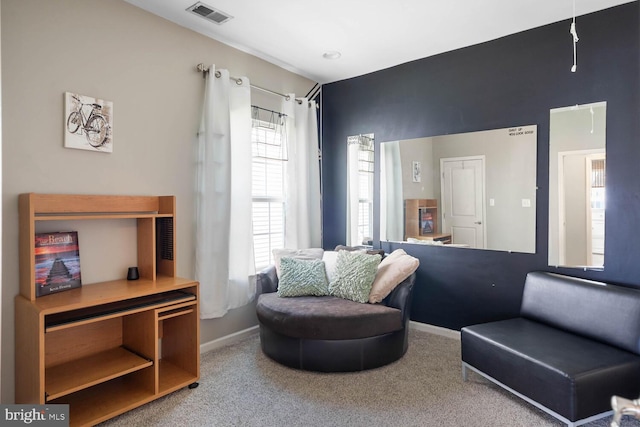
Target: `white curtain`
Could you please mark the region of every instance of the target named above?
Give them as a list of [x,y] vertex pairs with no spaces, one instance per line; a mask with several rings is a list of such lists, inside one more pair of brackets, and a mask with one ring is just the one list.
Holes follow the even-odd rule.
[[249,302],[254,294],[253,278],[255,271],[253,251],[252,222],[251,173],[252,169],[250,81],[242,76],[240,84],[230,81],[228,70],[221,69],[217,78],[215,66],[211,65],[207,76],[201,125],[198,134],[196,200],[196,262],[195,277],[200,283],[200,314],[202,319],[222,317],[231,309],[239,307]]
[[395,141],[381,144],[381,207],[380,234],[381,238],[390,241],[404,241],[404,214],[403,204],[401,163],[399,142]]
[[296,99],[294,94],[290,94],[283,100],[282,111],[286,116],[286,124],[288,155],[287,173],[285,247],[293,249],[301,249],[321,246],[321,211],[318,134],[316,105],[315,101],[309,101],[305,98]]

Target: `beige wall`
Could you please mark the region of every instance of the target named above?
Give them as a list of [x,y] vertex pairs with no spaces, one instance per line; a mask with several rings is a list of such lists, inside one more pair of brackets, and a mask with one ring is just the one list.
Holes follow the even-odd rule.
[[[119,0],[102,1],[76,0],[1,0],[3,149],[2,302],[2,403],[13,403],[14,321],[13,299],[18,293],[18,236],[17,195],[26,192],[93,194],[172,194],[177,196],[177,255],[179,276],[194,276],[194,252],[193,143],[199,120],[204,81],[194,68],[199,62],[229,69],[233,76],[247,75],[253,84],[283,93],[294,92],[302,96],[310,90],[314,82],[183,28]],[[135,265],[135,224],[127,221],[106,223],[87,221],[77,224],[46,224],[50,228],[77,229],[80,233],[81,259],[83,282],[87,283],[125,276],[127,265]],[[63,95],[66,90],[112,101],[114,105],[114,152],[109,154],[63,148]],[[253,305],[233,311],[222,319],[201,321],[201,339],[203,343],[257,324]],[[279,98],[256,92],[253,102],[266,107],[278,106]]]
[[[437,177],[437,173],[433,173],[431,166],[433,162],[433,138],[429,137],[401,141],[400,150],[402,177],[402,196],[403,200],[412,199],[430,199],[434,198],[434,176]],[[413,161],[419,161],[421,164],[421,178],[420,182],[413,182]]]

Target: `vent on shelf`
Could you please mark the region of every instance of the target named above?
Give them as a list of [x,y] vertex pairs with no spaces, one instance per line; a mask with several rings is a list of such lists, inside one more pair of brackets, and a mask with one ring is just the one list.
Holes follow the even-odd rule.
[[157,218],[157,230],[158,236],[157,241],[159,259],[172,261],[174,257],[173,226],[173,218]]
[[186,10],[191,12],[206,19],[219,25],[224,23],[233,18],[232,16],[226,13],[212,7],[201,2],[198,2],[193,5],[186,9]]

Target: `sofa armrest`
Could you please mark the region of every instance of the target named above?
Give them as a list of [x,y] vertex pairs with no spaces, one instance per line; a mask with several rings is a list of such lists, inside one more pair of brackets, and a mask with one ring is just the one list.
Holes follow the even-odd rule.
[[412,295],[416,274],[414,272],[394,289],[381,303],[386,306],[398,309],[402,311],[403,324],[406,324],[409,318],[411,307]]
[[256,297],[261,294],[266,293],[272,293],[277,291],[278,285],[278,279],[276,271],[275,265],[270,265],[272,266],[267,267],[261,271],[256,275]]

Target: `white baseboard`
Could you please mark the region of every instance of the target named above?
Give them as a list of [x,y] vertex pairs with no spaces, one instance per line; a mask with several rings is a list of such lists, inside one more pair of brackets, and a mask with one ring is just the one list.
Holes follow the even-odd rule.
[[255,326],[227,335],[200,345],[200,352],[201,354],[209,351],[214,350],[233,344],[242,340],[254,334],[258,331],[259,326],[255,324]]
[[437,335],[440,335],[449,338],[460,340],[460,331],[453,330],[442,327],[413,321],[409,321],[409,328],[412,329]]

